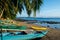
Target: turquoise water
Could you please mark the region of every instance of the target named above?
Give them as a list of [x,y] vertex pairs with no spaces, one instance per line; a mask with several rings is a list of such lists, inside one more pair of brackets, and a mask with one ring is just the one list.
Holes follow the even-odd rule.
[[[57,28],[57,29],[60,29],[60,18],[33,18],[33,17],[21,17],[17,19],[24,19],[24,20],[37,20],[37,23],[34,23],[41,26],[46,26],[46,27],[49,26],[50,28]],[[40,23],[42,21],[50,22],[51,21],[51,22],[57,22],[56,24],[48,24],[48,23],[45,23],[43,22],[42,24]],[[58,22],[59,22],[59,23]],[[57,23],[58,23],[58,24]]]
[[[35,38],[42,37],[46,35],[48,31],[42,31],[42,33],[32,33],[25,35],[9,35],[3,36],[3,40],[27,40]],[[1,40],[1,36],[0,39]]]
[[60,18],[40,18],[36,17],[38,18],[28,17],[18,17],[20,18],[16,18],[19,19],[29,20],[33,20],[42,21],[53,21],[60,22]]

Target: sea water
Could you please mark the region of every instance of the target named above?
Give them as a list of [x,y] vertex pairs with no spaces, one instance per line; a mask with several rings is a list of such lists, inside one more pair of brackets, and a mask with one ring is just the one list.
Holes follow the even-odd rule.
[[[38,23],[34,23],[41,26],[46,26],[47,27],[48,26],[52,28],[60,29],[60,22],[60,18],[39,18],[27,17],[20,17],[20,19],[27,20],[37,20]],[[44,23],[39,23],[42,21],[46,21],[47,23],[47,21],[51,22],[50,21],[55,22],[59,22],[57,25],[57,23],[55,24],[50,24],[46,23],[42,22]]]
[[42,21],[53,21],[60,22],[60,18],[41,18],[35,17],[37,18],[31,17],[19,17],[19,19],[29,20],[33,20]]

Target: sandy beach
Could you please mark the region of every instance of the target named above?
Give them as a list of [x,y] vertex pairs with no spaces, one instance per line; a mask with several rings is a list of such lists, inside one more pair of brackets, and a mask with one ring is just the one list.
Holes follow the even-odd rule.
[[[49,30],[47,34],[47,35],[40,39],[41,40],[60,40],[60,30],[51,28],[48,28]],[[33,24],[26,24],[26,22],[21,22],[17,25],[25,25],[29,27],[32,26],[37,26],[41,27],[41,26]]]
[[[48,28],[48,32],[45,36],[40,39],[41,40],[60,40],[60,30],[56,29]],[[28,27],[29,28],[32,26],[43,27],[35,24],[29,24],[26,22],[19,22],[15,21],[17,22],[16,25],[21,26],[23,25]]]
[[49,28],[49,31],[46,36],[45,36],[40,40],[60,40],[60,30],[54,29]]
[[[40,39],[41,40],[60,40],[60,30],[51,28],[49,28],[49,33],[48,31],[47,35]],[[33,26],[37,26],[39,25],[31,24],[26,24],[25,22],[23,23],[22,21],[23,24],[28,26],[29,27],[33,25]],[[21,23],[20,25],[22,25]],[[40,27],[41,27],[41,26],[40,25]]]

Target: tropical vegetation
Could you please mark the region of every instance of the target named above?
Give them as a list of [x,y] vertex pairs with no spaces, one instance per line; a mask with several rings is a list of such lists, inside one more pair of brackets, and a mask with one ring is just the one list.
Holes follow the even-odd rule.
[[8,19],[6,18],[12,19],[16,18],[16,15],[18,11],[21,15],[22,10],[25,10],[25,8],[29,17],[30,17],[31,12],[34,11],[34,18],[36,15],[36,11],[39,10],[42,3],[42,0],[0,0],[0,18],[4,18]]

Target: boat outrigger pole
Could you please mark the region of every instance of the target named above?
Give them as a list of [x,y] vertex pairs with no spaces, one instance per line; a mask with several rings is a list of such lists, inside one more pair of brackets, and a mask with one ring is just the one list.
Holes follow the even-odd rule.
[[3,40],[2,31],[2,26],[0,24],[1,30],[1,40]]

